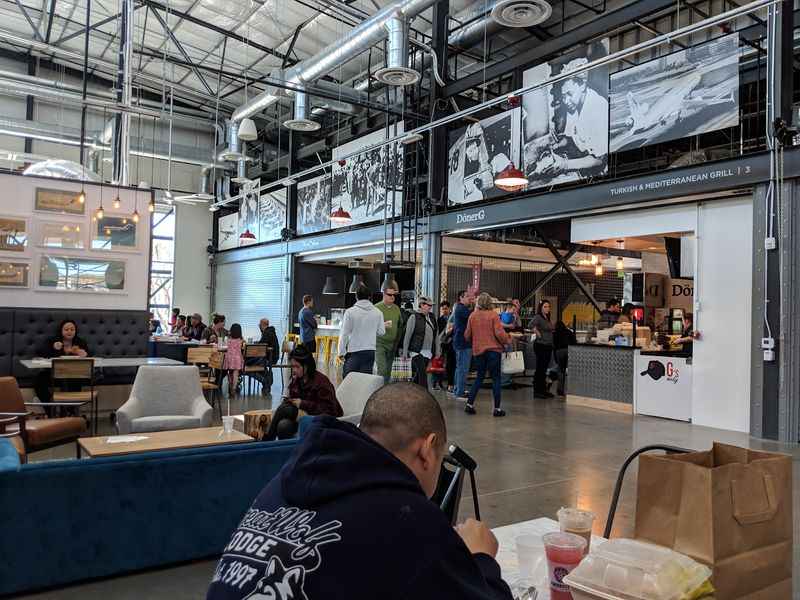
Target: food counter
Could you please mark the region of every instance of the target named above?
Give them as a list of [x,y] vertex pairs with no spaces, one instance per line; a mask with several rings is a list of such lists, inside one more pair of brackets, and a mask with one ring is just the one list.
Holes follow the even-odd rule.
[[687,353],[679,351],[653,351],[630,347],[587,343],[570,345],[569,350],[568,375],[566,383],[567,403],[631,414],[640,414],[687,421],[691,419],[692,393],[692,358]]

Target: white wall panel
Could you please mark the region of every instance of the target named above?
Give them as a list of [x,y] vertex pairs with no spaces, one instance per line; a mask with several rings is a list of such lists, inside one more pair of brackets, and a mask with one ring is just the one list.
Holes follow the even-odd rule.
[[175,223],[175,257],[173,299],[173,306],[180,307],[185,315],[198,312],[204,315],[209,315],[211,301],[210,270],[206,248],[212,233],[212,215],[205,204],[194,206],[177,203]]
[[752,233],[753,227],[752,198],[703,203],[699,209],[699,233],[697,241],[697,275],[695,283],[695,328],[702,333],[702,339],[694,344],[692,421],[696,424],[745,432],[749,431],[750,391],[752,276]]
[[[0,216],[17,216],[27,218],[29,235],[28,248],[24,253],[0,252],[0,260],[30,264],[29,289],[0,288],[0,306],[13,307],[36,307],[51,308],[145,310],[148,303],[149,275],[150,217],[147,207],[149,192],[121,189],[120,194],[122,205],[117,211],[110,204],[117,191],[106,186],[103,191],[104,207],[107,214],[131,214],[138,196],[140,219],[137,230],[137,246],[130,251],[61,250],[40,248],[38,234],[40,223],[46,221],[80,226],[88,246],[93,215],[100,202],[100,186],[86,184],[86,210],[83,216],[64,215],[34,211],[36,187],[80,192],[81,184],[77,182],[4,174],[0,174],[0,189],[3,193],[0,203]],[[96,293],[51,291],[37,287],[40,261],[42,254],[126,261],[125,288],[123,292]]]

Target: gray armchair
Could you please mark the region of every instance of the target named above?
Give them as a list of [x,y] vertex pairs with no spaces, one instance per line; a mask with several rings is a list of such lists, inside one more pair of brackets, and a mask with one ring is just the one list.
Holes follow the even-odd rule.
[[118,433],[122,434],[209,427],[212,420],[212,408],[205,399],[201,388],[198,369],[194,366],[141,366],[138,371],[129,399],[116,413],[116,424]]

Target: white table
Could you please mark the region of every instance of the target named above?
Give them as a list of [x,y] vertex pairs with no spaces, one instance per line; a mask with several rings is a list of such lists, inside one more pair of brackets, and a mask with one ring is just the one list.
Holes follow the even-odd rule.
[[[118,368],[131,367],[152,366],[180,366],[185,363],[172,359],[160,357],[132,357],[110,358],[99,358],[93,358],[95,368]],[[43,370],[52,368],[52,359],[31,359],[19,361],[23,366],[32,370]]]
[[[499,548],[496,559],[501,569],[502,578],[511,586],[519,579],[519,569],[515,539],[521,535],[534,535],[540,537],[550,532],[559,531],[559,523],[552,519],[544,517],[496,528],[492,530],[499,543]],[[549,588],[545,590],[539,590],[538,600],[550,600]],[[606,540],[602,537],[592,536],[592,548]]]

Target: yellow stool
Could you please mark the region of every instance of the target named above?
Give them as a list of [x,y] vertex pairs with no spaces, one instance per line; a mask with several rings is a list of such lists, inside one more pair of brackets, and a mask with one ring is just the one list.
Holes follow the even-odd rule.
[[327,359],[329,363],[336,357],[338,357],[338,352],[339,336],[327,336]]
[[323,346],[327,337],[328,336],[315,336],[315,342],[316,350],[314,355],[317,360],[321,355]]

